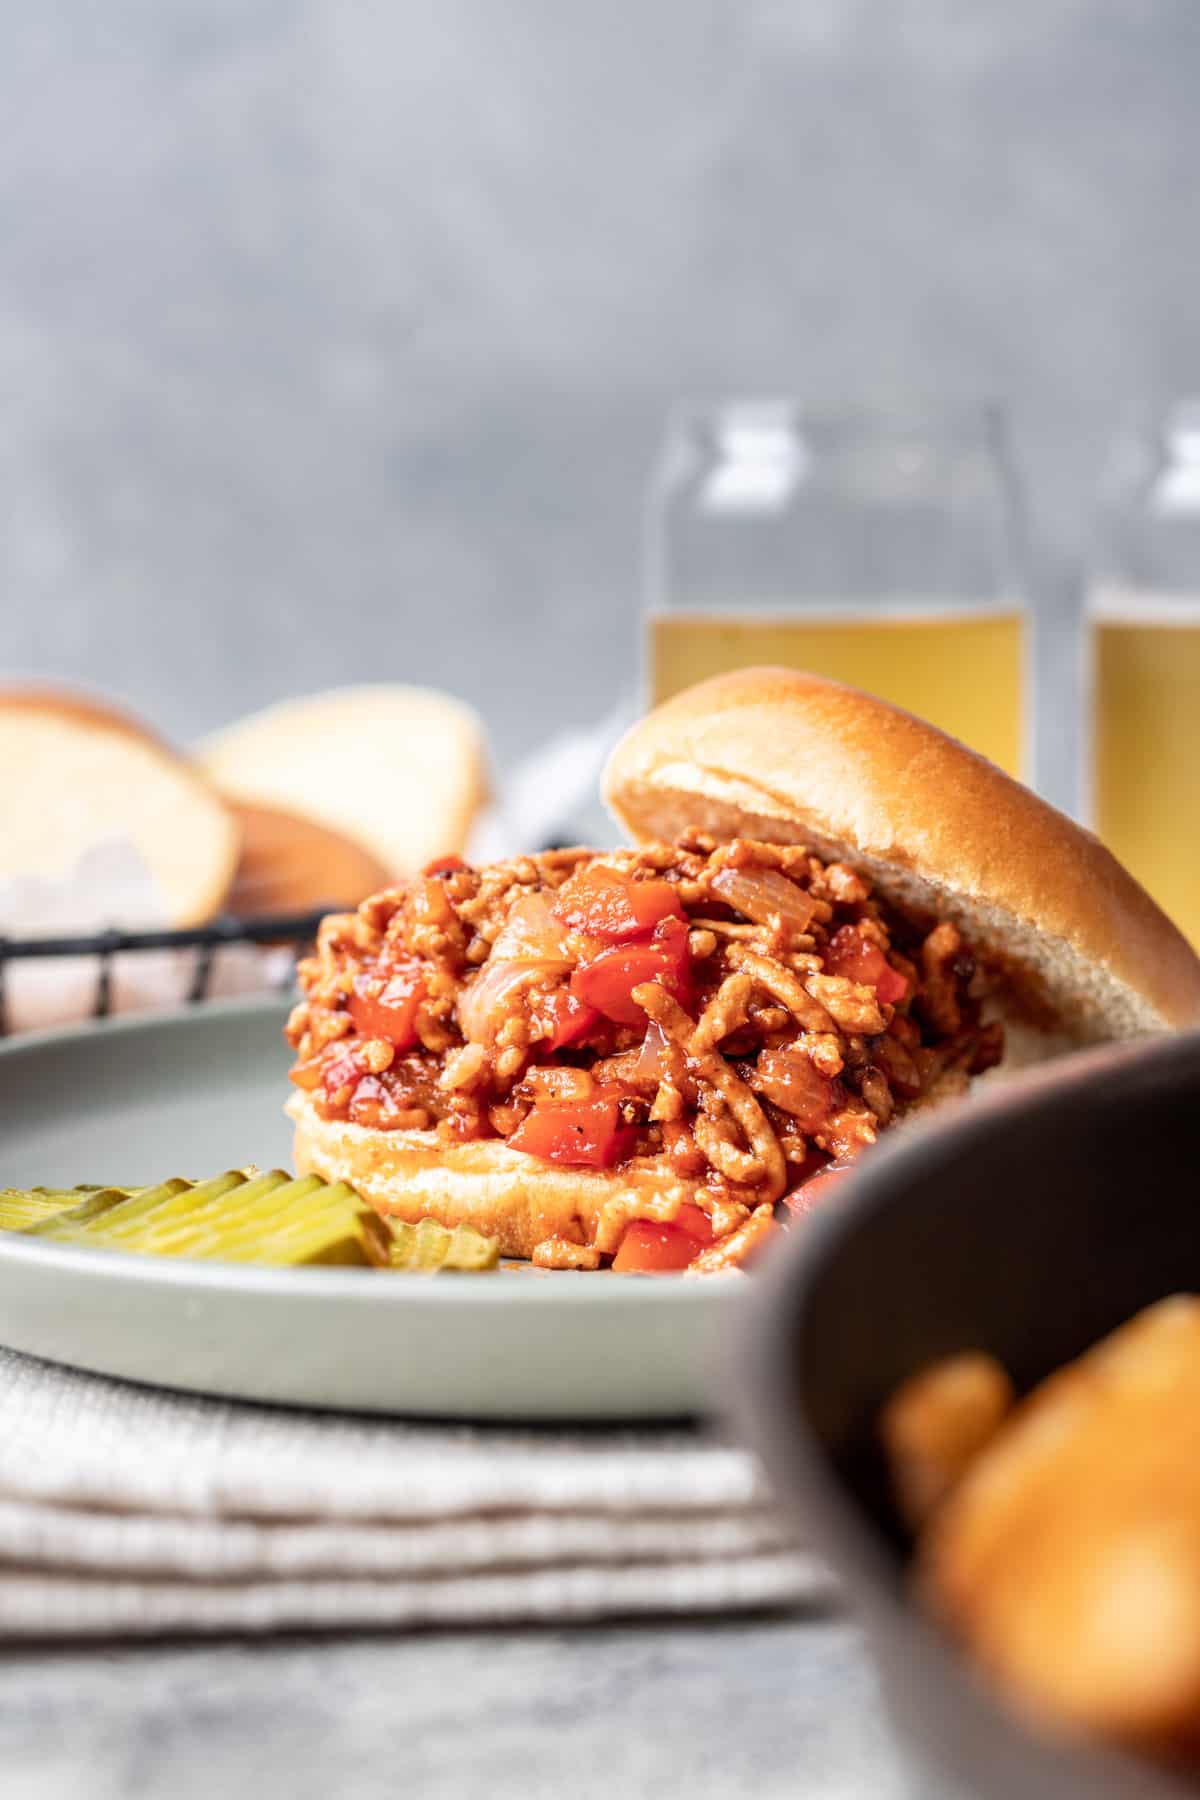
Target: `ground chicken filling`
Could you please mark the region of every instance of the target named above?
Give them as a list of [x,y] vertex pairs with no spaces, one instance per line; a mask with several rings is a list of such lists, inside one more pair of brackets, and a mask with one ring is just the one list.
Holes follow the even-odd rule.
[[[453,859],[322,924],[315,955],[300,966],[302,998],[287,1026],[298,1059],[291,1076],[323,1117],[376,1128],[432,1130],[449,1142],[491,1138],[551,1163],[594,1169],[662,1170],[688,1198],[626,1224],[614,1267],[688,1267],[698,1272],[738,1264],[775,1224],[777,1203],[797,1214],[899,1114],[954,1091],[1001,1058],[1001,1027],[981,1021],[981,981],[956,926],[944,921],[919,930],[887,909],[858,870],[796,848],[742,840],[719,844],[699,833],[629,851],[559,850],[472,869]],[[534,1260],[557,1266],[599,1266],[601,1250],[555,1242],[539,1247]]]

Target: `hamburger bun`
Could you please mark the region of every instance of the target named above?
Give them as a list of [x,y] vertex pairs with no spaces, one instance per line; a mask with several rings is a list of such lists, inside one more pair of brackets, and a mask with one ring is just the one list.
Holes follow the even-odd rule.
[[352,908],[390,882],[390,872],[364,848],[322,824],[281,810],[235,801],[229,805],[240,830],[241,850],[227,909],[239,917],[310,911],[319,908]]
[[[90,696],[66,690],[26,687],[0,690],[0,764],[10,773],[0,792],[0,877],[64,875],[90,848],[109,840],[128,840],[150,870],[170,926],[182,928],[204,922],[221,908],[233,876],[239,849],[237,824],[217,793],[200,773],[130,716]],[[117,926],[157,924],[157,918],[121,917],[107,921]]]
[[[1139,1035],[1200,1022],[1200,962],[1177,930],[1097,840],[977,754],[906,712],[838,683],[787,670],[759,669],[719,677],[677,696],[633,727],[612,755],[604,780],[605,799],[636,840],[671,839],[687,829],[810,847],[819,857],[860,867],[895,908],[918,919],[950,918],[996,976],[1018,1060],[1032,1060],[1080,1042]],[[290,1101],[298,1168],[348,1182],[380,1210],[409,1220],[431,1217],[451,1226],[466,1222],[499,1237],[503,1254],[526,1257],[549,1236],[609,1247],[615,1222],[631,1216],[671,1218],[697,1185],[653,1167],[599,1171],[554,1167],[493,1140],[445,1145],[433,1131],[387,1131],[321,1118],[307,1094]]]
[[242,801],[311,819],[357,844],[386,870],[388,879],[416,872],[437,857],[462,853],[475,818],[487,798],[486,758],[482,725],[467,705],[441,692],[397,685],[365,685],[283,701],[225,728],[199,747],[199,765],[222,792]]
[[758,668],[723,674],[677,695],[634,726],[612,753],[602,782],[609,809],[635,839],[672,838],[685,828],[806,846],[825,860],[843,860],[863,870],[886,899],[911,916],[949,918],[999,975],[1004,1008],[1075,1044],[1120,1039],[1200,1024],[1200,960],[1177,928],[1098,839],[979,755],[931,725],[875,697],[819,676],[780,668]]
[[294,1158],[297,1174],[315,1173],[331,1181],[346,1181],[380,1213],[411,1222],[430,1217],[451,1228],[463,1222],[499,1240],[502,1255],[529,1259],[537,1245],[554,1237],[586,1246],[599,1242],[614,1250],[631,1205],[635,1217],[672,1216],[698,1185],[648,1168],[612,1172],[557,1166],[512,1149],[500,1138],[448,1145],[432,1131],[374,1129],[344,1121],[322,1119],[308,1096],[296,1093],[285,1108],[296,1124]]

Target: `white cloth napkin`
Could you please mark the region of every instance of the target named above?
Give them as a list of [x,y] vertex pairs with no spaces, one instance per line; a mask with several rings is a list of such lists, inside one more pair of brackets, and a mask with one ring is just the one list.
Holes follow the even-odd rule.
[[[125,839],[98,842],[59,876],[25,875],[0,879],[0,936],[17,939],[87,936],[106,930],[116,919],[135,930],[163,930],[170,924],[163,898],[135,847]],[[5,972],[5,1020],[9,1032],[43,1030],[89,1019],[95,1010],[100,964],[95,956],[15,958]],[[186,1003],[193,985],[199,952],[190,949],[117,954],[109,959],[109,1011],[115,1014],[173,1009]],[[291,976],[291,950],[232,943],[214,950],[205,991],[210,998],[227,997],[281,988]]]
[[0,1350],[0,1639],[451,1625],[788,1606],[829,1599],[831,1582],[817,1561],[795,1546],[772,1511],[758,1471],[747,1453],[685,1428],[616,1430],[467,1427],[296,1412],[173,1394],[76,1372]]

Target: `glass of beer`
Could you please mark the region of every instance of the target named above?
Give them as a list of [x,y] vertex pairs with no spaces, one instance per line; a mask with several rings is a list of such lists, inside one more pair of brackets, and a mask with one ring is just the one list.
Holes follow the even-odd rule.
[[651,490],[646,543],[647,697],[655,703],[707,676],[738,667],[768,664],[804,669],[855,684],[932,721],[1016,775],[1030,776],[1032,710],[1026,692],[1031,635],[1020,510],[1001,418],[995,408],[940,422],[900,423],[867,416],[813,416],[785,402],[735,403],[673,425]]
[[1200,947],[1200,581],[1200,399],[1179,402],[1161,423],[1122,442],[1114,452],[1103,494],[1098,546],[1086,600],[1092,708],[1090,776],[1093,825],[1105,842],[1135,874],[1193,942]]

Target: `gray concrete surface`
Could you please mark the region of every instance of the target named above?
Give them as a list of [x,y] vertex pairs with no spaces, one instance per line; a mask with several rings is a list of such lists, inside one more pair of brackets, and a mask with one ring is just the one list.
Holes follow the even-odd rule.
[[0,668],[94,679],[189,735],[288,690],[383,673],[455,686],[486,710],[503,756],[529,746],[543,721],[600,714],[629,669],[636,635],[638,503],[667,406],[681,397],[791,389],[816,405],[864,401],[901,409],[988,393],[1008,398],[1050,565],[1080,551],[1086,504],[1109,422],[1200,376],[1195,290],[1200,12],[1191,0],[656,0],[632,8],[591,0],[140,0],[0,0]]
[[545,1632],[467,1633],[402,1640],[302,1641],[192,1648],[168,1647],[0,1657],[0,1775],[6,1800],[273,1800],[384,1800],[400,1794],[436,1800],[664,1800],[675,1795],[694,1800],[917,1800],[880,1716],[878,1697],[852,1628],[842,1622],[700,1623]]

